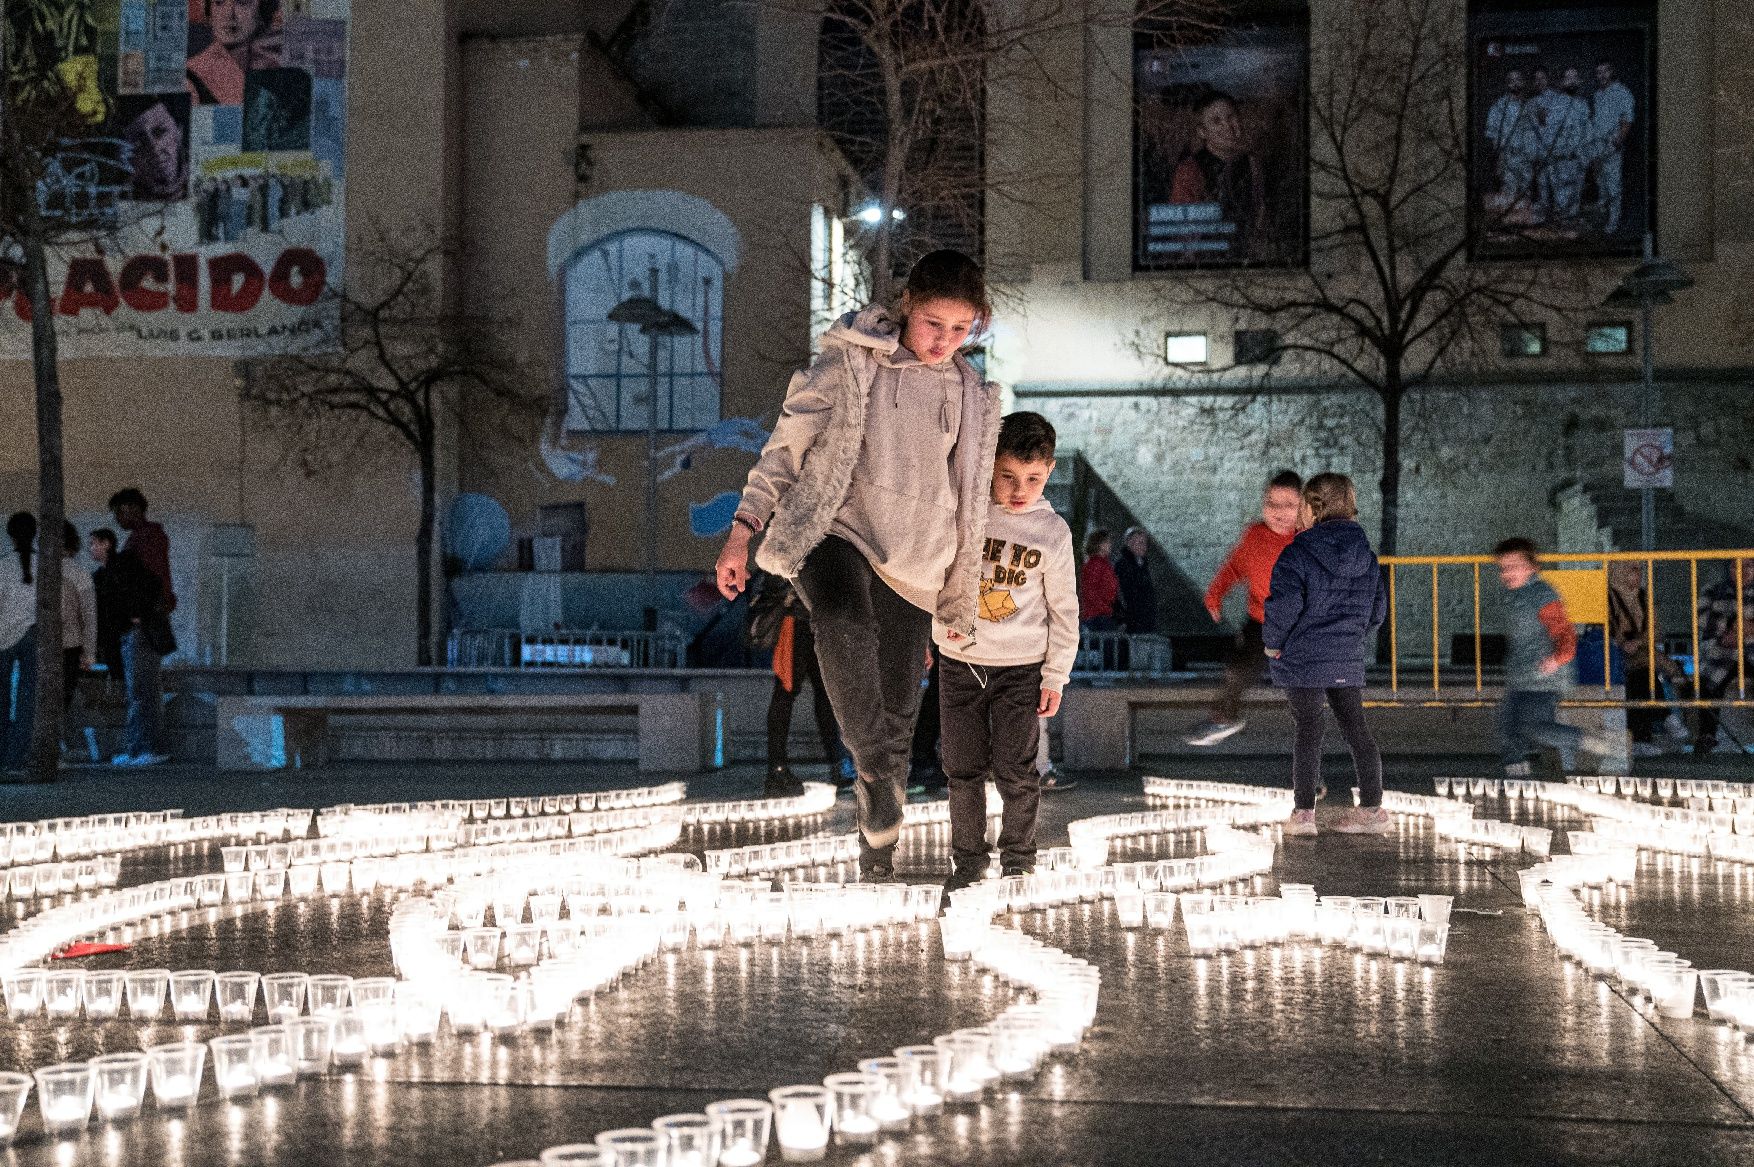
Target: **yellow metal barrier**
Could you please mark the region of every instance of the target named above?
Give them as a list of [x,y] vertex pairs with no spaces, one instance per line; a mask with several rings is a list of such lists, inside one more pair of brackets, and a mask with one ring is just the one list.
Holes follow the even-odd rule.
[[[1602,629],[1602,698],[1578,697],[1563,703],[1571,706],[1659,708],[1675,707],[1754,708],[1748,692],[1748,659],[1754,648],[1750,642],[1747,588],[1742,584],[1754,562],[1754,550],[1706,550],[1542,555],[1542,576],[1560,595],[1574,624]],[[1491,555],[1382,557],[1387,572],[1390,689],[1394,700],[1367,702],[1373,705],[1411,705],[1423,707],[1473,707],[1485,705],[1486,674],[1483,666],[1482,569],[1497,568]],[[1657,565],[1661,563],[1688,564],[1688,609],[1693,663],[1690,698],[1626,701],[1612,699],[1612,635],[1609,572],[1614,563],[1636,563],[1644,569],[1646,665],[1654,683],[1658,674]],[[1701,564],[1729,566],[1734,587],[1737,652],[1734,696],[1707,697],[1703,694],[1699,614]],[[1440,571],[1446,567],[1470,568],[1472,577],[1473,688],[1451,684],[1446,694],[1442,666],[1441,620],[1443,593]],[[1430,695],[1415,690],[1403,698],[1400,605],[1402,572],[1429,570],[1431,636]]]

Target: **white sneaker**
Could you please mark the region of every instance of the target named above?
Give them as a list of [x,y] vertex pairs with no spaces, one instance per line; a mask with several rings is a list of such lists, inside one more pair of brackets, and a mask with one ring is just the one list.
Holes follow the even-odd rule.
[[1210,720],[1199,724],[1184,740],[1185,744],[1197,747],[1215,745],[1238,733],[1246,727],[1246,719],[1228,723]]
[[1379,807],[1371,809],[1358,808],[1347,812],[1332,829],[1341,834],[1385,835],[1393,831],[1393,822],[1389,812]]
[[1315,811],[1311,810],[1295,810],[1288,820],[1284,823],[1283,832],[1286,837],[1315,837],[1318,833]]

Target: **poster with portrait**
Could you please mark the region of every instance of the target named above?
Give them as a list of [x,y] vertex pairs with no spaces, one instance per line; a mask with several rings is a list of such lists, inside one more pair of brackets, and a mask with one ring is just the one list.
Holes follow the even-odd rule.
[[[338,309],[330,290],[339,285],[344,257],[344,157],[349,0],[8,0],[9,66],[14,83],[71,88],[90,131],[57,150],[38,189],[38,207],[56,238],[49,275],[63,356],[191,355],[235,358],[330,347],[337,333]],[[0,268],[0,357],[25,360],[30,354],[30,307],[10,269]]]
[[1149,33],[1140,33],[1135,42],[1134,206],[1135,269],[1142,270],[1254,265],[1295,265],[1304,261],[1307,249],[1306,89],[1309,41],[1304,23],[1296,22],[1242,24],[1224,29],[1206,44],[1165,46]]
[[1475,12],[1470,26],[1470,222],[1475,255],[1484,258],[1639,255],[1646,232],[1654,229],[1654,11],[1637,7],[1601,9],[1583,7],[1526,12]]

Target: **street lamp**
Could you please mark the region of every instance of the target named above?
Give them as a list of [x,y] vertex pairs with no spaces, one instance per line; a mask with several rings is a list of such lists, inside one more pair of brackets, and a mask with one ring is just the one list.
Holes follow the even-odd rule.
[[[1655,422],[1655,401],[1653,335],[1653,311],[1655,307],[1673,303],[1674,294],[1692,286],[1694,281],[1684,270],[1669,261],[1654,257],[1652,237],[1647,233],[1644,246],[1644,259],[1640,266],[1623,277],[1618,286],[1603,302],[1603,307],[1619,309],[1636,307],[1640,312],[1642,378],[1640,404],[1640,426],[1649,429]],[[1654,489],[1648,485],[1641,488],[1641,546],[1644,551],[1654,551],[1655,533]]]
[[656,631],[657,625],[657,456],[659,361],[660,339],[695,335],[699,331],[689,320],[657,302],[658,272],[655,267],[649,270],[651,295],[634,295],[616,305],[608,314],[608,320],[619,325],[636,327],[649,341],[649,380],[646,437],[644,623],[646,632]]

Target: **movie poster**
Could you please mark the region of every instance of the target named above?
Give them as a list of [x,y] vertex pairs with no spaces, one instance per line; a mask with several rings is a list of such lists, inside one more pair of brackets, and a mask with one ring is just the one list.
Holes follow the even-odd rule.
[[[60,238],[49,262],[62,354],[67,357],[184,355],[244,357],[331,347],[339,313],[330,289],[339,286],[344,255],[344,144],[348,0],[7,0],[13,78],[31,85],[53,79],[73,90],[90,129],[53,156],[37,192],[38,209]],[[29,307],[12,269],[0,268],[0,358],[30,357]]]
[[1141,270],[1252,265],[1297,265],[1306,257],[1307,158],[1306,133],[1307,28],[1300,22],[1233,26],[1203,45],[1163,47],[1148,33],[1139,34],[1135,47],[1135,268]]
[[1470,213],[1476,254],[1481,258],[1640,255],[1645,234],[1654,229],[1653,102],[1654,21],[1646,8],[1575,9],[1535,13],[1481,12],[1472,17],[1470,43]]

